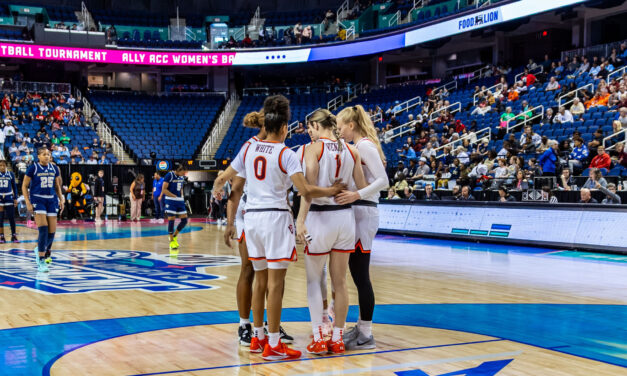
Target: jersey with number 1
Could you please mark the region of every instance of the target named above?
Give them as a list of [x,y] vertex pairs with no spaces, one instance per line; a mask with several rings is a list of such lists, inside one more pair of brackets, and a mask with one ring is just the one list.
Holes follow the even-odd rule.
[[27,169],[26,176],[31,177],[30,190],[30,195],[42,198],[52,198],[56,196],[55,185],[56,178],[60,175],[59,170],[56,166],[50,163],[45,166],[38,163],[34,163]]
[[290,177],[297,173],[302,173],[302,169],[298,158],[295,153],[282,143],[259,140],[256,144],[251,144],[241,151],[230,166],[247,180],[247,194],[246,211],[253,209],[288,209],[287,192],[292,185]]
[[[323,145],[321,154],[318,159],[319,167],[318,176],[316,184],[321,187],[331,187],[336,180],[341,180],[348,185],[353,182],[353,172],[355,164],[355,159],[347,144],[343,140],[337,141],[325,138],[319,138]],[[337,205],[333,197],[313,198],[312,203],[319,205]]]

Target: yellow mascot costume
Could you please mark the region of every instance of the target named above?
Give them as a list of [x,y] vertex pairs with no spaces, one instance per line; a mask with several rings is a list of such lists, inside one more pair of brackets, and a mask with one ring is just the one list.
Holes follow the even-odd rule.
[[82,217],[85,211],[85,207],[86,203],[85,196],[87,192],[87,189],[85,185],[82,181],[82,176],[79,172],[74,172],[71,176],[70,184],[68,190],[71,196],[71,208],[70,213],[71,219],[76,219],[76,217]]

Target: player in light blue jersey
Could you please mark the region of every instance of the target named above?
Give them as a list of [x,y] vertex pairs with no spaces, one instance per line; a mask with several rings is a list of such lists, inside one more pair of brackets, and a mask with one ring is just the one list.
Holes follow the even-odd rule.
[[[183,188],[185,183],[185,176],[188,170],[185,165],[181,164],[174,171],[168,172],[163,179],[162,191],[161,195],[164,196],[165,208],[165,213],[168,218],[168,228],[170,252],[170,256],[177,256],[178,252],[179,244],[177,240],[178,235],[188,223],[187,214],[183,192]],[[177,217],[181,219],[178,225],[174,230],[174,224]]]
[[57,214],[59,210],[63,210],[65,200],[62,190],[62,185],[59,168],[51,162],[51,154],[49,150],[41,147],[38,151],[38,162],[32,164],[28,169],[24,178],[22,186],[22,192],[24,196],[28,211],[35,214],[35,221],[38,227],[39,232],[37,245],[35,249],[35,255],[39,272],[49,272],[48,265],[51,261],[51,249],[55,234],[57,223]]
[[11,231],[11,241],[14,243],[19,243],[16,233],[15,214],[15,207],[17,204],[17,199],[18,195],[15,175],[10,171],[7,170],[7,164],[5,160],[0,160],[0,239],[0,244],[6,243],[4,232],[4,220],[5,216],[9,220]]

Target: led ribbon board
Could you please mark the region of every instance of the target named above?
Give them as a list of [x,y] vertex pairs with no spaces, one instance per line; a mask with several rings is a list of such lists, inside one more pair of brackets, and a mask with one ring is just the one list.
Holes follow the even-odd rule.
[[429,41],[499,24],[535,14],[541,13],[566,6],[582,3],[587,0],[521,0],[508,4],[475,12],[402,33],[342,43],[323,45],[307,48],[290,48],[267,50],[244,50],[217,52],[163,51],[143,49],[139,50],[125,49],[96,49],[9,43],[0,43],[0,58],[20,58],[74,62],[163,66],[198,66],[263,65],[289,63],[300,63],[353,57],[374,54],[406,47]]

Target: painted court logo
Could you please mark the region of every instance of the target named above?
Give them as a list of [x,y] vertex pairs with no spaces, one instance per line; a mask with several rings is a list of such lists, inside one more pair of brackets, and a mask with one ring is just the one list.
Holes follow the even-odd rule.
[[43,293],[55,294],[78,293],[111,290],[140,290],[158,292],[212,289],[213,287],[205,283],[222,277],[204,273],[203,269],[207,267],[225,266],[239,264],[239,258],[232,256],[182,255],[173,260],[166,256],[146,252],[109,250],[53,251],[53,262],[50,273],[38,273],[34,260],[33,250],[12,249],[0,251],[0,287],[10,289],[30,289]]

